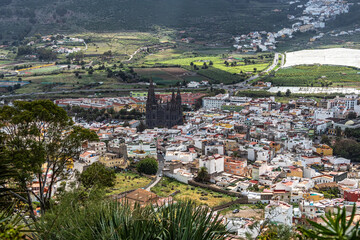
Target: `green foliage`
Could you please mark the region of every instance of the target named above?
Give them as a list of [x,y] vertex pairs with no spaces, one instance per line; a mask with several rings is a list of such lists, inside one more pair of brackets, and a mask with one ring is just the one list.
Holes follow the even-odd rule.
[[110,187],[114,186],[116,177],[115,172],[114,170],[107,168],[102,164],[96,162],[89,166],[86,170],[81,173],[79,180],[84,187],[87,188],[91,188],[95,186],[102,187]]
[[[349,220],[346,219],[346,208],[344,207],[341,209],[337,207],[337,213],[333,213],[330,211],[325,214],[325,217],[321,217],[325,224],[325,226],[310,220],[307,220],[312,228],[300,227],[300,230],[305,237],[310,239],[327,240],[333,239],[346,240],[354,240],[360,238],[360,233],[359,220],[354,224],[354,219],[356,211],[356,205],[354,205],[351,215]],[[352,226],[353,224],[356,226]]]
[[[284,9],[290,5],[277,1],[257,0],[250,3],[245,0],[238,1],[216,0],[199,0],[195,2],[190,0],[172,0],[150,1],[134,0],[120,3],[116,0],[107,0],[105,8],[103,1],[86,0],[80,1],[66,1],[54,0],[44,1],[26,0],[12,1],[8,4],[3,4],[4,0],[2,0],[0,8],[0,32],[4,34],[4,38],[12,38],[21,40],[25,36],[31,32],[54,32],[65,27],[67,32],[78,32],[80,28],[89,31],[93,30],[98,31],[141,30],[153,30],[160,26],[178,29],[185,29],[196,28],[200,31],[211,33],[218,32],[220,28],[228,36],[242,32],[249,32],[255,29],[262,29],[275,30],[274,24],[287,23],[287,12],[273,12],[268,9]],[[18,21],[8,21],[8,19],[15,19]],[[237,24],[244,21],[248,24]],[[199,40],[205,38],[200,35]],[[53,21],[49,22],[50,17]]]
[[329,137],[326,135],[322,135],[321,138],[321,143],[323,144],[327,144],[325,145],[331,146],[331,143]]
[[146,128],[146,126],[144,122],[142,121],[140,121],[140,124],[135,128],[137,128],[137,132],[141,132],[140,133],[144,131]]
[[254,233],[259,233],[254,238],[250,232],[246,232],[246,239],[253,240],[251,239],[264,240],[283,240],[296,239],[297,234],[292,227],[285,225],[281,224],[277,224],[271,223],[271,219],[266,219],[262,222],[256,221],[251,225],[250,224],[249,229]]
[[209,178],[210,180],[209,174],[206,167],[201,167],[199,170],[198,174],[197,175],[196,180],[202,182],[209,181]]
[[340,192],[339,188],[335,187],[331,188],[328,188],[320,191],[320,193],[324,194],[324,198],[328,199],[332,199],[337,198],[340,196]]
[[112,240],[123,239],[136,240],[141,239],[145,240],[162,239],[175,239],[216,240],[225,239],[226,230],[224,225],[219,220],[219,215],[214,216],[210,209],[206,207],[197,207],[193,202],[180,202],[162,206],[156,208],[151,206],[141,207],[136,204],[133,206],[127,204],[94,198],[85,202],[79,202],[80,195],[75,193],[67,195],[61,199],[60,204],[56,206],[43,217],[37,226],[39,230],[36,237],[41,240],[42,239],[106,239]]
[[21,213],[15,213],[14,210],[15,203],[11,206],[6,208],[7,209],[0,210],[0,239],[9,240],[14,240],[27,239],[25,236],[24,232],[27,231],[27,232],[31,232],[31,230],[28,230],[33,226],[30,224],[24,224],[24,223],[20,214]]
[[357,74],[358,70],[350,67],[337,66],[319,65],[303,65],[301,66],[296,66],[294,67],[281,69],[277,71],[274,78],[270,78],[269,80],[273,85],[278,86],[300,86],[317,87],[338,86],[351,85],[355,85],[359,82],[360,78],[360,74]]
[[[30,215],[34,218],[32,200],[30,193],[32,193],[40,203],[40,207],[43,212],[48,208],[54,184],[60,179],[65,178],[65,172],[67,164],[73,159],[79,156],[83,142],[89,140],[98,140],[98,136],[94,132],[75,126],[64,110],[48,100],[38,100],[31,102],[24,102],[20,101],[14,102],[14,106],[5,106],[0,109],[0,125],[5,131],[1,133],[0,153],[1,157],[0,162],[3,164],[8,164],[13,168],[15,172],[12,176],[8,176],[4,181],[13,182],[12,186],[16,189],[10,193],[28,206]],[[32,192],[31,184],[35,175],[40,183],[39,193]],[[52,170],[52,178],[47,178],[47,174]],[[44,191],[46,186],[49,191]]]
[[156,174],[156,173],[158,170],[158,163],[155,158],[146,157],[146,158],[141,160],[137,165],[137,170],[140,174],[141,173],[152,175]]
[[336,141],[333,147],[333,151],[334,155],[342,157],[349,159],[353,161],[359,162],[360,160],[360,143],[356,142],[355,140],[347,139],[344,139]]

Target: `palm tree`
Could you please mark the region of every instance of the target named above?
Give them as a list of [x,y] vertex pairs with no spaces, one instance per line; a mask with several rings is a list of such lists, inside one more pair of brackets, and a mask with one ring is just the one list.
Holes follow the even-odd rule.
[[341,209],[337,207],[337,213],[327,212],[324,217],[321,217],[324,222],[325,222],[325,226],[310,220],[307,220],[312,227],[312,229],[301,227],[300,230],[305,237],[310,239],[325,240],[339,239],[340,240],[353,240],[360,239],[360,235],[359,220],[353,227],[356,208],[355,204],[354,206],[349,220],[346,217],[346,208],[344,207]]
[[199,181],[203,182],[208,180],[209,179],[209,175],[206,167],[201,167],[199,170],[198,174],[196,178]]

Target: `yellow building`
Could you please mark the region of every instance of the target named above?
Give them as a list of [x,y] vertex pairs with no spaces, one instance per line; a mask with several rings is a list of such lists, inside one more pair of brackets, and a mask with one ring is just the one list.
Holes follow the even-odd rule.
[[298,177],[302,178],[303,176],[303,170],[300,168],[292,167],[292,169],[291,167],[287,173],[287,177]]
[[278,152],[281,148],[281,144],[279,143],[271,142],[270,144],[270,148],[275,150],[275,152]]
[[316,145],[315,148],[317,153],[323,156],[332,156],[333,154],[333,149],[327,145],[325,144],[321,144],[323,145]]
[[127,166],[127,161],[123,158],[121,158],[117,157],[117,154],[109,153],[104,154],[106,155],[100,156],[99,161],[99,162],[103,164],[107,167],[115,167],[126,168]]
[[310,201],[319,201],[324,199],[324,195],[320,193],[312,192],[308,193],[304,193],[303,196],[304,199]]

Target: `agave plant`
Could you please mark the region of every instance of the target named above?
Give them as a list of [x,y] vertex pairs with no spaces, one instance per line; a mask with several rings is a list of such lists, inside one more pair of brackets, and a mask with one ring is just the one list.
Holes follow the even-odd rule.
[[22,222],[22,218],[20,214],[14,213],[13,207],[10,207],[10,208],[3,210],[0,211],[0,239],[7,239],[12,240],[25,239],[24,234],[24,230],[25,226]]
[[354,205],[351,215],[349,220],[346,219],[346,211],[345,207],[341,209],[339,207],[337,213],[327,212],[322,219],[325,223],[325,225],[322,225],[310,220],[307,220],[312,227],[312,229],[308,229],[303,227],[299,228],[305,238],[315,239],[320,240],[328,240],[332,239],[343,240],[355,240],[360,239],[360,234],[359,221],[353,226],[354,219],[356,210],[356,206]]
[[136,204],[134,206],[126,203],[121,203],[104,200],[81,206],[75,198],[64,202],[53,210],[46,214],[37,224],[38,228],[37,239],[71,239],[78,240],[82,239],[131,240],[178,240],[220,240],[224,239],[227,233],[225,227],[221,222],[218,215],[214,214],[209,208],[196,206],[193,202],[186,202],[172,203],[168,205],[155,207],[151,206],[142,207]]

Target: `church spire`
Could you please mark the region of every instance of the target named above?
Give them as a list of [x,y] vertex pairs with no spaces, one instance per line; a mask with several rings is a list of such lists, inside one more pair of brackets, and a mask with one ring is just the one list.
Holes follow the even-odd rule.
[[147,104],[156,104],[156,98],[155,94],[154,87],[152,79],[150,79],[150,84],[148,89]]
[[181,106],[182,101],[180,92],[180,88],[178,88],[177,93],[176,100],[177,104]]

